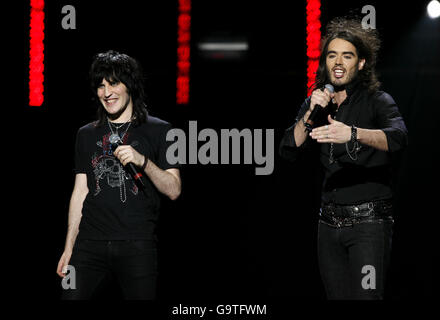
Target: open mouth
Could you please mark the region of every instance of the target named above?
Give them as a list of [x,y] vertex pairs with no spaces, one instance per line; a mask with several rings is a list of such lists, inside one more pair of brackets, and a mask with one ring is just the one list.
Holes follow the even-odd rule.
[[340,68],[337,68],[333,69],[333,71],[334,77],[338,79],[344,77],[345,73],[346,72],[342,69]]

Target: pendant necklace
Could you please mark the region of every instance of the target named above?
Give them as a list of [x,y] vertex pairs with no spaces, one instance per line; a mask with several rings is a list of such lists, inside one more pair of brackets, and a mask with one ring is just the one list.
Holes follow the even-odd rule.
[[[128,179],[126,174],[124,168],[120,162],[118,163],[119,169],[119,176],[118,174],[119,182],[119,193],[121,202],[125,203],[127,198],[125,179]],[[112,134],[113,135],[117,135],[119,136],[118,130],[124,126],[128,121],[129,123],[126,129],[121,138],[122,142],[126,134],[131,124],[131,118],[124,123],[118,126],[114,125],[117,133],[113,132],[112,126],[113,124],[109,121],[108,117],[107,119],[108,125]]]

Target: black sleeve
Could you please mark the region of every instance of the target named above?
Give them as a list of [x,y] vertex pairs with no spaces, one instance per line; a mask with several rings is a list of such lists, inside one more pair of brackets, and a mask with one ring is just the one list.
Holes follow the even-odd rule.
[[178,163],[174,164],[170,164],[167,159],[166,155],[168,148],[173,142],[174,141],[167,141],[166,138],[167,134],[172,128],[171,124],[167,123],[167,124],[162,126],[159,139],[159,146],[158,150],[157,161],[158,161],[157,166],[163,170],[166,170],[172,168],[180,168],[181,165]]
[[387,140],[389,152],[394,152],[399,150],[403,148],[408,144],[407,129],[402,117],[394,100],[390,95],[384,92],[381,92],[378,97],[377,102],[375,105],[375,115],[378,128],[382,130],[385,133]]
[[295,123],[290,127],[286,129],[283,137],[280,144],[279,151],[280,156],[285,159],[290,161],[294,161],[297,159],[299,152],[307,147],[308,143],[308,139],[299,147],[297,147],[294,136],[294,129],[298,121],[302,121],[301,119],[305,114],[309,108],[310,104],[310,97],[308,97],[303,103],[295,119]]
[[76,136],[75,151],[75,166],[74,170],[75,174],[82,173],[86,173],[87,164],[87,160],[85,157],[84,142],[83,138],[84,139],[81,129],[79,129]]

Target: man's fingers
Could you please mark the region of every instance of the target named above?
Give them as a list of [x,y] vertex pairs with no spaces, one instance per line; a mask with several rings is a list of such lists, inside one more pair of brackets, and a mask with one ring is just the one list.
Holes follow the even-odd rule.
[[330,98],[332,98],[332,94],[329,92],[327,88],[325,88],[324,93]]
[[129,161],[130,163],[132,159],[132,155],[130,153],[126,153],[122,155],[121,154],[120,160],[123,164],[125,166]]
[[60,266],[59,265],[57,269],[57,273],[60,277],[64,277],[64,274],[62,272],[62,267]]
[[122,146],[118,146],[114,151],[113,153],[116,157],[117,156],[122,152],[131,146],[124,145],[120,145]]
[[331,98],[330,94],[328,92],[324,92],[318,89],[313,92],[311,98],[311,104],[314,105],[321,105],[322,107],[326,107],[328,104]]
[[65,261],[60,261],[57,267],[57,274],[61,277],[65,277],[65,275],[67,272],[67,263],[66,265]]
[[331,129],[329,125],[323,125],[325,126],[318,127],[313,129],[312,132],[313,133],[330,132]]
[[316,133],[312,135],[312,138],[315,139],[319,140],[320,139],[331,139],[333,136],[330,134],[321,133],[319,134]]

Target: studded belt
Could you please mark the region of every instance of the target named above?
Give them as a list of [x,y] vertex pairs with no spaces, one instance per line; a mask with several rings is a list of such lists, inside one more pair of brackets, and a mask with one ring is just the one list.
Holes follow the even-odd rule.
[[329,225],[337,227],[350,226],[357,223],[375,221],[382,221],[384,220],[393,221],[392,216],[392,200],[378,200],[355,205],[339,205],[331,203],[323,204],[320,210],[320,220]]

